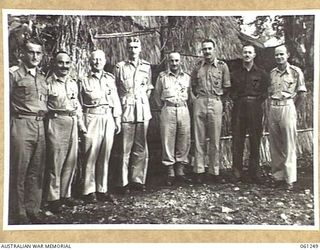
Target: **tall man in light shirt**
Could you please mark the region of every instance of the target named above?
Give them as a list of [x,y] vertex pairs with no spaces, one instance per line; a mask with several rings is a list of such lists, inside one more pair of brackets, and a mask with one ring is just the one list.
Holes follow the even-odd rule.
[[149,158],[147,140],[147,132],[151,116],[151,112],[149,102],[151,91],[154,88],[151,82],[151,68],[150,63],[139,58],[141,50],[141,41],[137,38],[133,37],[128,39],[127,46],[129,56],[128,60],[117,63],[115,70],[116,84],[122,107],[121,131],[122,129],[121,138],[120,167],[121,173],[119,185],[121,188],[121,192],[125,193],[131,190],[145,191],[145,185]]
[[195,97],[193,104],[193,108],[195,148],[195,160],[194,164],[195,182],[198,183],[202,183],[206,165],[205,161],[207,153],[206,149],[207,137],[210,139],[209,150],[209,162],[208,171],[210,178],[213,182],[223,182],[223,178],[221,178],[219,169],[220,167],[220,140],[223,110],[222,96],[227,93],[229,88],[231,87],[229,70],[226,63],[216,58],[216,45],[214,41],[210,39],[207,39],[202,42],[202,50],[204,58],[196,65],[192,73],[191,78],[192,91]]
[[98,200],[103,201],[109,201],[116,203],[114,198],[108,191],[108,179],[109,161],[114,139],[114,134],[120,133],[121,129],[121,106],[115,83],[115,79],[112,74],[104,71],[104,67],[106,63],[105,53],[101,50],[92,51],[90,59],[91,70],[87,76],[81,80],[81,100],[85,124],[88,131],[84,136],[84,188],[83,193],[86,197],[86,201],[94,203]]
[[181,61],[180,54],[176,52],[172,52],[169,55],[168,65],[169,63],[169,69],[160,73],[157,79],[154,95],[157,106],[161,108],[160,123],[160,127],[162,146],[162,163],[167,169],[167,177],[166,184],[170,186],[175,182],[173,181],[192,182],[185,175],[184,170],[184,166],[189,163],[188,156],[191,144],[190,117],[188,106],[188,100],[190,100],[190,76],[181,69]]
[[296,154],[297,134],[297,113],[296,109],[300,106],[305,97],[306,88],[303,74],[301,69],[288,63],[289,53],[285,45],[275,48],[275,58],[277,66],[270,72],[271,85],[269,89],[270,102],[269,123],[270,140],[271,160],[272,173],[276,182],[276,186],[284,186],[289,190],[293,190],[293,184],[297,179],[297,158]]

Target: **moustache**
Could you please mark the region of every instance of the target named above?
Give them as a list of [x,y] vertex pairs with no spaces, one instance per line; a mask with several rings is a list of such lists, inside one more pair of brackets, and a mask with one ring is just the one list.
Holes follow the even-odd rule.
[[69,68],[67,67],[63,67],[59,68],[59,70],[69,70]]

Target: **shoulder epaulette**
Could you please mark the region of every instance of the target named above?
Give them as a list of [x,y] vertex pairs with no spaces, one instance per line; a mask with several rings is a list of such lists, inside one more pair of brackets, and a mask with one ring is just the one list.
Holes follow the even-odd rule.
[[301,72],[301,69],[298,67],[294,65],[291,65],[291,63],[289,67],[294,70],[298,72]]
[[278,68],[273,68],[270,72],[270,73],[276,70]]
[[149,65],[151,65],[150,62],[147,61],[142,59],[141,62],[141,63]]
[[19,69],[19,66],[16,65],[11,67],[10,66],[9,71],[11,73],[13,73]]
[[223,61],[219,60],[216,62],[221,65],[225,65],[227,64]]
[[163,77],[168,73],[165,71],[163,71],[159,73],[159,77]]
[[114,79],[115,77],[112,73],[108,72],[104,72],[105,75],[110,77]]
[[122,62],[118,62],[116,65],[117,68],[122,67],[124,65],[125,65],[126,62],[124,61],[120,61]]

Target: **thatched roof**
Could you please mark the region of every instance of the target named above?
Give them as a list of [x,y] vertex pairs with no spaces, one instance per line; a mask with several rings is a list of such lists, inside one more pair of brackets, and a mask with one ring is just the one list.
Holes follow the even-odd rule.
[[[217,57],[223,60],[231,60],[237,58],[240,54],[241,42],[238,37],[239,33],[237,29],[237,25],[233,17],[209,17],[197,16],[191,17],[187,16],[173,17],[168,18],[163,16],[144,16],[122,17],[107,17],[88,16],[83,19],[87,30],[92,28],[95,37],[102,34],[107,34],[121,32],[141,31],[148,32],[152,28],[154,32],[140,35],[143,48],[142,57],[154,64],[161,64],[161,53],[165,53],[174,50],[179,51],[186,56],[188,64],[192,62],[196,57],[201,55],[201,41],[205,38],[211,38],[215,40],[217,44]],[[126,58],[125,41],[127,37],[118,37],[116,38],[100,39],[96,40],[96,45],[104,50],[110,56],[111,64],[115,63]],[[176,20],[172,25],[172,18]]]
[[[108,58],[110,66],[127,58],[126,45],[126,36],[133,32],[138,32],[143,46],[141,56],[152,64],[157,65],[162,64],[165,58],[164,55],[173,50],[179,51],[183,55],[185,70],[190,71],[194,63],[198,60],[201,55],[201,41],[205,38],[211,38],[217,42],[217,57],[226,61],[235,59],[240,57],[241,43],[237,24],[234,17],[214,16],[215,17],[196,16],[101,16],[38,15],[34,16],[19,16],[25,22],[31,19],[32,20],[38,34],[44,39],[48,56],[43,65],[48,65],[48,61],[54,52],[60,49],[64,49],[72,54],[72,58],[76,65],[76,69],[80,75],[88,69],[88,55],[92,49],[97,48],[104,50]],[[104,36],[108,37],[104,39],[99,39]]]

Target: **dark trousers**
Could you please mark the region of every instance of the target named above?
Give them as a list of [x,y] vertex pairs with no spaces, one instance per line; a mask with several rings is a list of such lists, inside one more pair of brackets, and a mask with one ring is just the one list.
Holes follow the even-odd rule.
[[233,165],[233,170],[236,175],[240,175],[243,167],[243,155],[244,149],[245,139],[247,132],[249,135],[250,150],[249,165],[249,175],[253,177],[256,176],[257,169],[259,166],[260,152],[260,143],[262,135],[262,119],[263,113],[261,99],[250,99],[247,97],[241,97],[235,101],[232,114],[232,134],[233,138],[232,143]]

